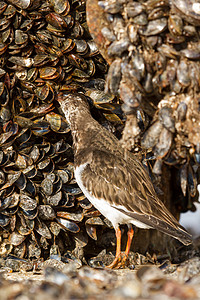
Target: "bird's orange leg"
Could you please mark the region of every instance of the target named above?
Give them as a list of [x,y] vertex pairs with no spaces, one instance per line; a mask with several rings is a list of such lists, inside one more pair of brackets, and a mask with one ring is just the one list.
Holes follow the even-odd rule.
[[121,231],[119,227],[118,226],[115,230],[116,237],[117,241],[116,250],[116,255],[114,260],[111,264],[107,266],[107,268],[111,268],[112,269],[116,267],[117,267],[121,260]]
[[128,229],[127,236],[128,236],[127,243],[125,251],[125,255],[122,260],[121,264],[124,268],[125,267],[126,261],[127,261],[130,250],[131,245],[134,233],[134,231],[132,227],[132,225],[128,225]]
[[132,226],[128,228],[127,236],[128,236],[126,248],[125,253],[126,256],[128,257],[130,250],[131,245],[134,233],[134,231],[132,227]]

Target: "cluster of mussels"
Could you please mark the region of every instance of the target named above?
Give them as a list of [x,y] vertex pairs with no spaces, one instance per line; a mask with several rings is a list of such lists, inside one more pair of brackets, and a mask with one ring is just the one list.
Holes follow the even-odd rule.
[[[178,185],[184,199],[184,204],[188,200],[188,207],[192,207],[190,199],[197,196],[197,186],[199,178],[200,154],[200,36],[200,2],[196,0],[140,0],[136,1],[130,0],[102,0],[95,3],[101,19],[98,24],[99,31],[90,24],[91,32],[105,57],[110,63],[105,90],[119,96],[124,101],[122,108],[127,115],[128,127],[124,135],[125,142],[128,147],[134,149],[141,145],[143,149],[152,151],[151,158],[155,160],[153,167],[153,173],[162,175],[163,162],[175,171],[177,171]],[[89,22],[93,21],[89,13]],[[103,39],[103,45],[100,44]]]
[[[109,102],[114,98],[108,95],[105,101],[103,90],[104,83],[103,76],[107,69],[107,64],[98,51],[89,33],[86,22],[85,9],[85,1],[71,0],[52,0],[48,1],[34,0],[9,0],[0,2],[0,256],[15,255],[20,258],[27,257],[32,258],[47,257],[51,254],[58,255],[78,247],[85,247],[90,242],[97,240],[98,227],[103,228],[110,226],[82,194],[73,177],[73,155],[69,124],[60,114],[55,101],[57,91],[84,91],[94,99],[99,106],[102,102]],[[113,106],[104,108],[105,117],[119,123],[122,121],[112,112]]]

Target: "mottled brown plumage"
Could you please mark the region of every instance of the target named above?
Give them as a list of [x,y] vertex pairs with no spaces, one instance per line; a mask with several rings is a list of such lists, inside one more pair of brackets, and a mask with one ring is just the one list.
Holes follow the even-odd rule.
[[[115,229],[117,229],[119,224],[124,223],[130,224],[131,223],[143,228],[153,228],[163,232],[176,238],[186,245],[190,244],[192,241],[191,237],[171,214],[157,196],[154,189],[147,172],[139,160],[136,159],[133,154],[123,148],[120,143],[113,134],[108,131],[92,118],[86,98],[84,96],[73,94],[60,94],[58,100],[65,115],[71,125],[71,129],[74,143],[75,157],[75,175],[78,183],[89,200],[112,222]],[[101,199],[101,202],[96,203],[95,199]],[[111,213],[106,213],[109,208]]]

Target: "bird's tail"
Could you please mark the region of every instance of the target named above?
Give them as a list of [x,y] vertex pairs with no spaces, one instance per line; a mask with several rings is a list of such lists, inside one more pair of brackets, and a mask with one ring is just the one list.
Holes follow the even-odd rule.
[[171,226],[167,225],[169,226],[163,227],[165,226],[159,226],[155,229],[157,229],[162,232],[177,239],[185,245],[188,245],[192,243],[193,242],[192,237],[181,225],[177,226],[177,228],[175,228]]
[[[120,211],[128,215],[133,218],[133,220],[138,221],[145,225],[149,226],[149,228],[153,228],[158,230],[164,233],[177,239],[185,245],[189,245],[193,242],[192,237],[185,229],[185,228],[181,226],[175,218],[170,214],[167,215],[169,215],[168,220],[159,218],[152,215],[143,214],[139,214],[135,212],[127,212],[120,208],[116,208]],[[139,224],[138,227],[140,227]],[[144,228],[146,227],[141,227]]]

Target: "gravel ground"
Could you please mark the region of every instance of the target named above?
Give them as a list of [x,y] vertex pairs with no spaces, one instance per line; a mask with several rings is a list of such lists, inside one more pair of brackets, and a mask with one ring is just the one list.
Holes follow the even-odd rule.
[[[14,299],[19,300],[41,300],[45,299],[52,300],[56,299],[60,300],[69,299],[101,299],[105,298],[110,300],[133,299],[160,299],[164,300],[171,299],[200,299],[200,257],[194,257],[180,264],[173,265],[169,261],[165,261],[162,265],[155,265],[148,263],[144,265],[137,265],[134,270],[126,269],[111,270],[103,268],[92,268],[88,266],[80,266],[75,260],[68,263],[64,263],[55,259],[51,259],[34,265],[35,271],[26,271],[28,264],[23,262],[20,271],[12,271],[12,268],[5,266],[0,268],[0,300],[10,300]],[[11,258],[9,263],[10,265],[13,258]]]

